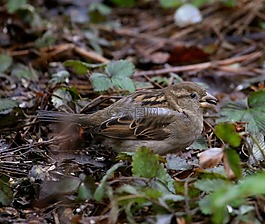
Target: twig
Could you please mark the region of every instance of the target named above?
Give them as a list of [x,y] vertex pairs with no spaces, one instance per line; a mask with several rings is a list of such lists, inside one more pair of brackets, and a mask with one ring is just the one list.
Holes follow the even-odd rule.
[[109,99],[119,99],[117,100],[121,99],[121,96],[108,96],[102,95],[98,97],[93,100],[83,107],[80,111],[80,113],[84,113],[84,111],[88,111],[104,102],[105,101]]
[[80,55],[82,55],[82,56],[93,60],[99,62],[104,63],[108,63],[109,61],[109,60],[99,54],[95,52],[90,50],[89,52],[88,50],[78,47],[79,46],[75,46],[74,49],[74,51]]
[[180,72],[196,70],[202,70],[210,68],[215,68],[219,66],[223,66],[239,62],[243,61],[247,59],[250,60],[248,59],[258,58],[262,56],[262,52],[257,52],[253,53],[241,56],[230,58],[222,60],[215,61],[202,63],[190,65],[182,66],[178,66],[161,69],[154,70],[148,71],[143,71],[137,72],[133,75],[136,76],[149,76],[156,75],[167,74],[173,72]]

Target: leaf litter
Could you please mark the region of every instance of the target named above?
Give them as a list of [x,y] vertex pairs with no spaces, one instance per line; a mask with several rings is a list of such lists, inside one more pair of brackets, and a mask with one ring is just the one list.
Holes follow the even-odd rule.
[[[6,4],[1,2],[1,12],[4,16],[0,23],[1,28],[4,32],[0,34],[1,55],[0,70],[0,131],[0,185],[0,220],[4,222],[26,222],[37,221],[45,223],[71,222],[160,223],[173,223],[194,222],[207,223],[237,222],[248,223],[248,219],[262,224],[264,213],[262,207],[264,200],[264,175],[261,171],[264,166],[264,97],[264,9],[262,0],[246,1],[218,1],[199,5],[202,22],[177,28],[173,17],[176,7],[162,8],[167,5],[166,1],[130,1],[131,8],[122,7],[119,1],[79,1],[70,2],[59,0],[52,3],[47,1],[20,1],[18,5],[12,0]],[[135,88],[158,88],[175,83],[180,79],[203,83],[219,100],[217,111],[206,115],[204,137],[204,144],[195,144],[190,151],[164,158],[153,154],[147,149],[141,149],[134,155],[128,153],[117,155],[106,146],[93,143],[93,136],[76,126],[39,124],[35,113],[40,109],[50,110],[59,109],[70,112],[81,112],[92,113],[109,105]],[[220,124],[218,135],[214,130],[219,122],[228,122],[229,130]],[[226,135],[227,131],[236,138],[237,143]],[[98,73],[105,81],[94,81]],[[89,14],[83,12],[85,7],[89,7]],[[203,160],[198,162],[198,152]],[[75,12],[79,13],[79,18],[73,16]]]

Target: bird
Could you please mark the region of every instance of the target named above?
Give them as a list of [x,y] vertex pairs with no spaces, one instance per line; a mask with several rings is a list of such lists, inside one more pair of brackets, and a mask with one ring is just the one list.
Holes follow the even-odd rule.
[[146,147],[158,154],[164,155],[168,153],[176,153],[181,151],[191,145],[194,141],[200,137],[203,131],[203,114],[205,109],[214,108],[217,104],[217,99],[196,83],[186,81],[158,89],[149,89],[139,90],[129,95],[125,96],[111,105],[103,109],[91,114],[79,114],[42,110],[38,111],[38,117],[41,121],[58,122],[67,122],[79,125],[93,135],[95,138],[102,139],[104,145],[109,145],[115,152],[134,152],[142,146]]

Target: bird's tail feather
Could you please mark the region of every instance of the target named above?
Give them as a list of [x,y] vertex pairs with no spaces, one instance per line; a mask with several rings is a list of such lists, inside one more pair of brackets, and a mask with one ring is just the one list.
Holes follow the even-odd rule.
[[84,115],[75,114],[63,112],[51,111],[43,110],[39,110],[37,113],[37,117],[40,121],[49,122],[60,122],[64,123],[65,122],[70,123],[74,123],[78,124],[83,123],[82,120],[84,120]]

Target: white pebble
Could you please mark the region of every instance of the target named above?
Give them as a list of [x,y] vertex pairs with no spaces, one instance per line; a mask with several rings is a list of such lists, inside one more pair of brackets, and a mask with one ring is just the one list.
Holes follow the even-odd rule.
[[185,4],[183,5],[177,9],[174,15],[174,20],[176,25],[180,27],[189,26],[187,25],[198,23],[202,21],[202,17],[201,13],[198,8],[190,4]]

